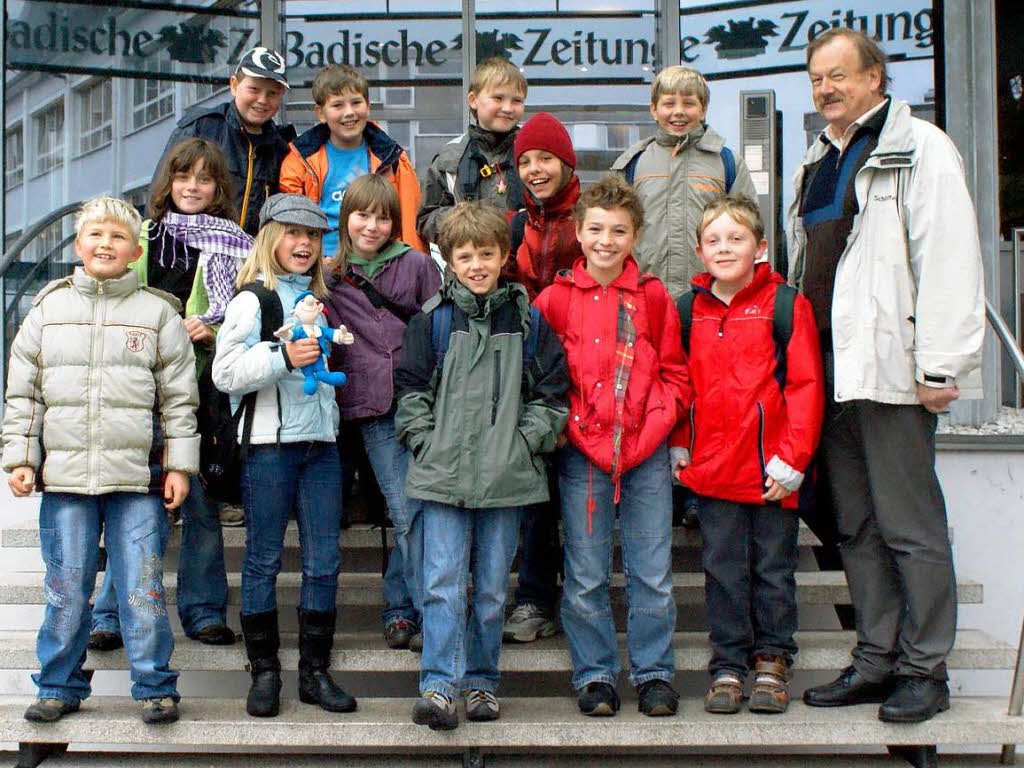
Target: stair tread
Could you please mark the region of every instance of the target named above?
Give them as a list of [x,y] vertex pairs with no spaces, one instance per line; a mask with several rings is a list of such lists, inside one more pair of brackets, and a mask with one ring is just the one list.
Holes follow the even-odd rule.
[[[798,601],[811,604],[849,603],[849,595],[844,573],[840,571],[804,571],[795,573]],[[382,605],[381,587],[382,581],[378,573],[342,572],[339,577],[338,605]],[[38,572],[0,574],[0,604],[42,604],[45,600],[42,574]],[[683,604],[702,604],[704,600],[704,573],[685,572],[673,574],[673,590],[676,601]],[[281,604],[296,604],[302,574],[283,571],[277,579],[277,594]],[[979,582],[967,579],[958,579],[957,596],[959,604],[980,603],[982,599],[982,588]],[[229,592],[227,601],[231,606],[240,604],[241,573],[233,572],[227,574]],[[164,571],[164,587],[168,603],[176,603],[176,572]],[[613,591],[622,592],[625,580],[623,573],[612,573],[611,584]],[[516,574],[511,574],[508,589],[513,590],[518,583]],[[104,574],[100,573],[97,579],[96,592],[100,590]]]
[[[380,632],[339,633],[335,637],[331,669],[345,672],[419,672],[420,656],[409,651],[388,649]],[[503,673],[555,672],[569,674],[572,669],[564,636],[559,635],[524,645],[508,644],[503,646],[500,665]],[[960,630],[947,663],[951,669],[1010,669],[1015,663],[1015,648],[978,630]],[[837,631],[797,631],[796,640],[799,650],[794,668],[805,670],[836,670],[849,664],[849,651],[855,643],[854,632]],[[171,667],[184,671],[240,671],[246,662],[241,641],[232,646],[207,646],[178,634]],[[0,631],[0,669],[37,669],[36,631]],[[704,671],[711,656],[707,632],[675,632],[674,641],[676,668],[680,671]],[[126,670],[127,662],[123,649],[107,652],[90,652],[84,668],[103,670]],[[286,669],[296,670],[298,659],[296,633],[282,633],[281,664]],[[619,647],[625,649],[625,635],[618,633]]]
[[[38,519],[21,521],[6,527],[0,533],[0,546],[12,548],[38,548],[40,544],[38,529]],[[341,532],[340,540],[342,548],[355,549],[374,549],[380,546],[380,528],[364,523],[358,523]],[[699,531],[675,526],[672,530],[674,547],[698,547],[702,541]],[[245,528],[241,526],[222,528],[225,548],[242,548],[245,544]],[[817,546],[821,542],[801,520],[797,543],[801,546]],[[299,544],[297,527],[294,521],[290,521],[286,529],[284,544],[286,548],[297,548]],[[171,529],[168,547],[178,547],[181,537],[181,526],[175,525]],[[392,529],[388,529],[388,544],[393,545]]]
[[615,719],[583,717],[570,697],[502,699],[502,720],[491,723],[465,723],[451,732],[434,732],[410,722],[412,699],[364,698],[355,714],[336,715],[285,697],[278,718],[262,719],[246,717],[241,699],[187,699],[181,704],[182,720],[172,725],[148,726],[140,721],[138,703],[122,697],[95,697],[83,703],[82,710],[56,723],[40,725],[25,721],[21,715],[33,698],[22,696],[0,696],[0,742],[58,742],[148,745],[205,744],[217,746],[324,746],[374,749],[468,747],[521,748],[528,747],[672,748],[685,746],[794,745],[973,744],[1024,743],[1024,718],[1006,715],[1006,697],[956,697],[950,710],[923,724],[894,725],[877,721],[877,705],[865,705],[835,709],[814,709],[795,701],[786,715],[774,718],[745,712],[726,718],[704,713],[700,698],[683,698],[676,717],[648,718],[639,714],[630,700]]

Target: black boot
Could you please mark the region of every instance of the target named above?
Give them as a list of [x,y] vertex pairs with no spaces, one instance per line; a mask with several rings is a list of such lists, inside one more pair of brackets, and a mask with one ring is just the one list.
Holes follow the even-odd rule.
[[277,610],[257,614],[240,616],[243,633],[252,681],[246,702],[246,710],[249,715],[257,717],[273,717],[278,715],[280,706],[280,693],[282,685],[280,673],[281,668],[278,653],[280,643]]
[[357,701],[334,683],[328,671],[335,627],[336,611],[326,612],[304,611],[300,609],[298,613],[299,621],[299,698],[303,703],[316,704],[328,712],[351,712],[357,709]]

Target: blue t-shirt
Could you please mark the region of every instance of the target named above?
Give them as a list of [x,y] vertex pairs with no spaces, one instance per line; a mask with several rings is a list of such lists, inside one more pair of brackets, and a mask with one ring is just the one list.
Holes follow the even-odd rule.
[[337,249],[338,241],[338,219],[343,196],[348,187],[356,178],[369,172],[369,156],[365,142],[355,149],[338,149],[329,140],[326,144],[328,164],[328,172],[321,192],[320,205],[326,216],[332,230],[323,236],[323,257],[332,257]]

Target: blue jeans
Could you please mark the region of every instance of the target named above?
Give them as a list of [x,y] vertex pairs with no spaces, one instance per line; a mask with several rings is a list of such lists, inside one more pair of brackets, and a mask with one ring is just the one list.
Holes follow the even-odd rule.
[[384,605],[381,617],[385,623],[402,618],[419,627],[422,602],[422,561],[423,543],[421,502],[405,496],[405,485],[409,455],[408,450],[396,441],[393,415],[386,415],[379,418],[362,421],[360,426],[366,452],[379,486],[387,501],[390,518],[394,526],[395,545],[390,554],[383,587]]
[[[221,504],[207,495],[198,477],[193,476],[189,493],[182,505],[182,532],[177,577],[177,600],[179,617],[186,635],[194,638],[202,628],[212,625],[226,625],[227,583],[225,569],[223,536],[219,515]],[[117,602],[112,579],[106,579],[95,602],[92,621],[92,631],[106,631],[121,634]]]
[[704,497],[698,507],[703,544],[702,558],[705,575],[705,591],[712,649],[709,671],[712,676],[725,672],[732,672],[744,679],[756,654],[780,656],[790,665],[797,650],[794,640],[797,618],[795,572],[797,561],[798,518],[796,512],[778,507],[745,504]]
[[[479,509],[459,508],[425,500],[423,504],[424,578],[423,607],[423,650],[420,679],[420,693],[432,690],[451,696],[470,689],[496,690],[499,678],[498,667],[509,575],[517,544],[521,507]],[[466,616],[467,590],[470,572],[474,581],[470,615]]]
[[[612,566],[613,534],[615,516],[614,487],[611,477],[595,466],[576,448],[568,444],[560,454],[560,486],[565,545],[565,571],[561,613],[574,670],[572,684],[578,690],[595,681],[616,685],[621,669],[609,593]],[[618,509],[622,557],[628,603],[627,638],[630,682],[635,686],[656,679],[672,682],[675,673],[673,646],[676,610],[672,592],[671,550],[671,486],[667,449],[663,443],[648,459],[622,476]],[[592,493],[595,504],[592,520],[592,530],[588,530],[588,495]]]
[[242,492],[246,526],[246,547],[242,570],[242,615],[252,615],[276,610],[276,578],[280,571],[286,527],[293,507],[299,533],[302,573],[299,608],[304,611],[331,612],[335,610],[338,574],[341,566],[339,543],[341,506],[342,502],[339,458],[336,444],[332,442],[300,442],[294,443],[250,446],[242,474]]
[[100,530],[104,530],[109,563],[106,578],[115,581],[125,647],[131,669],[133,699],[157,697],[179,698],[176,689],[177,673],[168,667],[173,648],[173,636],[169,624],[164,594],[162,560],[169,532],[162,500],[158,495],[122,492],[94,496],[45,492],[40,507],[40,533],[42,554],[46,567],[45,585],[46,607],[36,646],[41,670],[33,676],[40,698],[56,698],[73,705],[90,696],[91,686],[82,671],[91,624],[90,600],[98,571]]

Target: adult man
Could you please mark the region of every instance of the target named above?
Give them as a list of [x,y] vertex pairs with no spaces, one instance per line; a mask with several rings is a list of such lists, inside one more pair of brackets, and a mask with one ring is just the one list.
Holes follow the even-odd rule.
[[804,701],[811,706],[841,706],[868,702],[881,703],[878,718],[893,722],[921,722],[950,706],[945,659],[954,642],[956,618],[955,582],[943,497],[934,471],[936,415],[958,397],[981,397],[979,365],[985,324],[980,251],[973,206],[966,188],[961,159],[948,137],[932,125],[911,117],[909,105],[886,95],[885,55],[869,37],[847,29],[833,29],[814,40],[806,50],[814,103],[829,125],[809,149],[795,178],[796,199],[789,212],[788,231],[793,280],[810,299],[821,334],[827,393],[826,416],[820,452],[834,499],[842,555],[856,615],[857,641],[851,665],[833,682],[804,691]]

